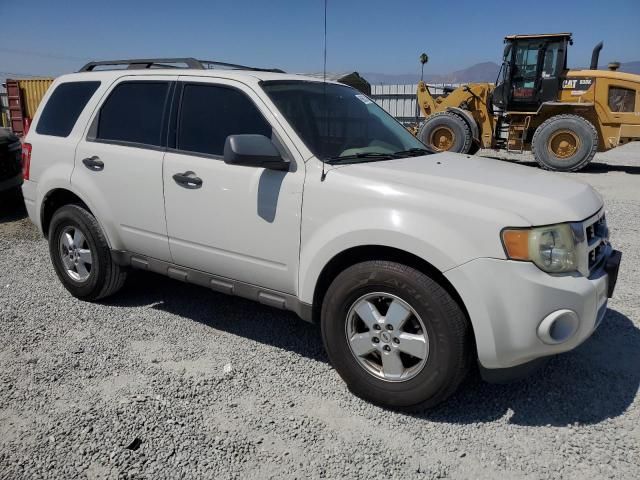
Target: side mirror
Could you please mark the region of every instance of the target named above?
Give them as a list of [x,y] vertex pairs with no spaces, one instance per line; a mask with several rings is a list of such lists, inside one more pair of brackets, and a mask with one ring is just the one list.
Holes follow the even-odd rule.
[[224,163],[230,164],[264,168],[274,170],[289,171],[290,162],[283,160],[280,154],[273,144],[270,139],[263,135],[251,134],[241,134],[239,135],[231,135],[226,138],[224,149]]

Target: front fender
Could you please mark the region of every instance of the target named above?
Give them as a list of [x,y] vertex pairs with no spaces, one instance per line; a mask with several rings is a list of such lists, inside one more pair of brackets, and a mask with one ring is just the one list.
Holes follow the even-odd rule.
[[381,208],[363,208],[336,216],[311,232],[303,226],[303,234],[300,259],[299,288],[300,299],[306,303],[312,303],[314,292],[319,276],[326,265],[337,255],[351,248],[363,246],[383,246],[398,249],[422,258],[440,271],[444,272],[478,256],[477,247],[469,236],[462,235],[436,218],[432,218],[412,212]]

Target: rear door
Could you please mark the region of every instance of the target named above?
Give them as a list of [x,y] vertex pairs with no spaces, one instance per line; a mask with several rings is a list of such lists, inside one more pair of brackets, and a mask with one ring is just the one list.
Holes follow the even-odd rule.
[[166,145],[166,125],[175,78],[148,75],[120,78],[110,89],[91,120],[89,130],[77,147],[75,166],[72,176],[72,185],[85,198],[91,199],[96,216],[109,234],[112,248],[138,253],[166,261],[170,260],[165,217],[162,176],[163,158]]
[[[175,96],[181,101],[170,135],[175,143],[165,156],[164,174],[166,214],[171,252],[175,263],[224,277],[286,293],[295,293],[297,286],[297,274],[300,240],[300,219],[305,168],[304,162],[270,110],[252,89],[242,83],[231,80],[181,77]],[[227,136],[234,134],[261,134],[271,138],[283,157],[293,164],[288,172],[226,164],[223,160],[223,147]],[[173,176],[177,174],[188,174],[199,179],[199,184],[183,184]]]

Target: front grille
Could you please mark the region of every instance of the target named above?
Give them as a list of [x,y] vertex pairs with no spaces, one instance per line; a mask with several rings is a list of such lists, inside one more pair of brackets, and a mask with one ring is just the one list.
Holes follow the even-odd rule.
[[591,274],[595,269],[599,268],[606,255],[609,237],[609,233],[604,212],[602,212],[597,216],[592,218],[585,223],[585,234],[587,242],[587,262],[589,274]]

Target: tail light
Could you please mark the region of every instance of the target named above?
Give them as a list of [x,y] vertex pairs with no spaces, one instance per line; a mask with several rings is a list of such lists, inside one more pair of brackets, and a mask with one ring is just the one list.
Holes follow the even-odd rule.
[[22,146],[22,174],[24,180],[29,180],[30,172],[31,155],[32,151],[32,145],[28,143],[24,143]]

